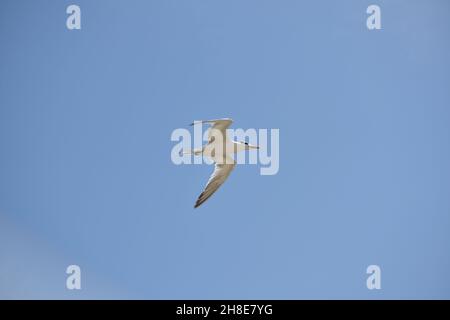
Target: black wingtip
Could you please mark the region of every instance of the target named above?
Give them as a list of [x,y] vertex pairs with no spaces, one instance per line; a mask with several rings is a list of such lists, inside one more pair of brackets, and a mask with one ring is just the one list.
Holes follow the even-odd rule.
[[196,121],[195,121],[190,124],[190,126],[193,126],[197,124],[201,124],[204,122],[200,120]]
[[198,198],[194,206],[194,209],[200,206],[204,201],[201,200],[202,197],[204,193],[202,192]]

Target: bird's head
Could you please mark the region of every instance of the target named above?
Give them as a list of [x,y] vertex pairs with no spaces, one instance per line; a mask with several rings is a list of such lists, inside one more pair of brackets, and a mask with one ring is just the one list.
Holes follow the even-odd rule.
[[240,142],[243,146],[244,144],[245,150],[258,149],[259,149],[259,146],[249,144],[248,142],[242,141]]

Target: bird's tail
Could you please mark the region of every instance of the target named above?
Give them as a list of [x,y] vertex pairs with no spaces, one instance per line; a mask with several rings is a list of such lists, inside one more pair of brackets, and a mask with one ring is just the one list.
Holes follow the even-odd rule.
[[199,149],[194,149],[185,151],[181,151],[180,154],[181,155],[186,155],[190,154],[197,155],[201,155],[203,151],[203,148],[197,148]]

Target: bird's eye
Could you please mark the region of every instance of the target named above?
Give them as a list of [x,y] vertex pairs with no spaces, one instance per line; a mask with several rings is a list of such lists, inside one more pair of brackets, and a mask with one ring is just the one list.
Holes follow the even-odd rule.
[[245,142],[245,145],[248,145],[248,142]]

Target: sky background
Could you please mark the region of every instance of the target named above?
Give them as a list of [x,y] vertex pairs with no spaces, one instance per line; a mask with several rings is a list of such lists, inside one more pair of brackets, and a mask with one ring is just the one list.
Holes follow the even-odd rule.
[[[1,1],[0,12],[0,298],[64,299],[99,298],[150,299],[333,299],[450,298],[450,19],[450,2],[445,0],[399,1],[196,0],[110,1],[10,1]],[[280,128],[280,169],[277,175],[261,177],[259,165],[239,165],[221,189],[199,209],[192,207],[213,169],[208,165],[174,165],[170,159],[172,131],[197,119],[234,118],[233,128]],[[82,267],[82,290],[67,291],[65,268],[72,263]],[[371,3],[381,6],[382,30],[368,31],[366,9]],[[66,7],[72,3],[81,6],[81,30],[66,29]],[[372,264],[381,266],[381,290],[366,289],[366,267]]]

